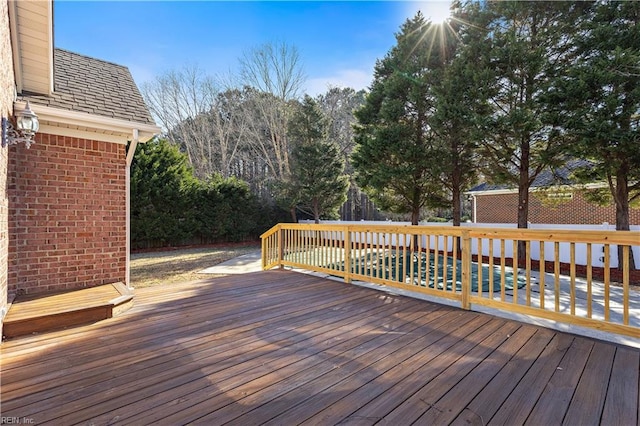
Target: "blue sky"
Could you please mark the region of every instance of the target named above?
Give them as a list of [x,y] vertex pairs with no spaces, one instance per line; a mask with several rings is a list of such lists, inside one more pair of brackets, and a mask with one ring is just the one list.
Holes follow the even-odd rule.
[[402,23],[420,8],[426,16],[435,16],[448,6],[448,2],[441,1],[421,2],[399,1],[264,1],[260,2],[240,1],[234,2],[212,1],[144,1],[140,2],[66,1],[54,1],[54,42],[57,47],[127,66],[139,86],[169,70],[196,65],[206,73],[212,75],[223,75],[234,71],[243,52],[267,42],[285,42],[298,47],[308,79],[306,86],[307,92],[313,95],[324,92],[328,85],[352,87],[356,89],[366,88],[371,83],[373,70],[376,59],[382,58],[395,43],[395,35]]

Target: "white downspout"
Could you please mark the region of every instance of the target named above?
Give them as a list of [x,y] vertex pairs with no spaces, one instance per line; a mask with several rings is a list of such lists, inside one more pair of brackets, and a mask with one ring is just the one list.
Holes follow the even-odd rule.
[[130,171],[132,162],[137,146],[139,139],[139,134],[138,129],[133,129],[133,137],[126,156],[126,170],[125,175],[126,197],[126,247],[125,280],[125,284],[129,289],[133,290],[130,284],[130,261],[131,239],[130,203],[131,202],[130,193]]

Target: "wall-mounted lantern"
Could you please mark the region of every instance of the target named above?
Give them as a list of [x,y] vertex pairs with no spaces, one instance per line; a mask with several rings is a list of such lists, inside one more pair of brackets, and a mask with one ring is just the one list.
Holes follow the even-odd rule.
[[40,127],[37,115],[31,110],[29,101],[27,101],[25,109],[15,114],[15,128],[11,121],[6,117],[2,117],[2,133],[1,146],[4,147],[22,142],[29,148],[32,143],[34,143],[33,138]]

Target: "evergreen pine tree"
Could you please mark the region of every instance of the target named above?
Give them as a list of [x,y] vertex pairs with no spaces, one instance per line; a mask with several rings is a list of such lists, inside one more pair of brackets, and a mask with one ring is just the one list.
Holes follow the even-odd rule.
[[[564,73],[559,74],[554,87],[549,96],[551,102],[556,104],[556,124],[571,142],[565,149],[571,156],[589,160],[590,168],[576,173],[576,177],[585,183],[606,182],[609,196],[616,208],[616,230],[629,231],[629,211],[635,201],[640,200],[640,2],[597,2],[588,4],[573,39],[574,53]],[[630,264],[633,269],[636,263],[631,255]],[[622,258],[621,248],[618,255]]]
[[291,199],[295,199],[297,208],[311,213],[317,224],[322,216],[332,217],[336,215],[338,209],[345,202],[348,185],[348,178],[344,173],[344,161],[337,144],[328,138],[329,123],[316,102],[310,96],[305,96],[301,106],[292,118],[289,129],[289,135],[294,146],[292,151],[291,180],[288,186]]
[[418,225],[421,208],[427,205],[442,206],[446,201],[442,196],[442,187],[436,178],[440,173],[438,157],[439,152],[434,142],[434,134],[429,122],[435,108],[435,101],[430,90],[436,78],[435,69],[441,66],[449,49],[440,47],[448,40],[443,38],[441,32],[418,12],[415,16],[404,23],[396,37],[397,44],[375,65],[373,82],[364,106],[355,112],[358,123],[355,129],[356,148],[352,156],[352,163],[356,172],[356,181],[381,208],[399,213],[411,213],[411,224]]

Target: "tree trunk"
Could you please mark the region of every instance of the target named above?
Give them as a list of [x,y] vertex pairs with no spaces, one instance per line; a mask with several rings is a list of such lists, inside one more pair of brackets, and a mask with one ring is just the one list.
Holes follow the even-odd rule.
[[453,226],[461,226],[461,198],[460,189],[459,185],[454,184],[452,192],[453,202],[452,206],[453,210]]
[[417,225],[419,224],[420,214],[420,207],[416,202],[412,208],[411,219],[411,224],[413,225]]
[[463,171],[460,159],[458,137],[456,133],[451,139],[450,152],[452,160],[451,187],[452,193],[452,202],[453,226],[460,226],[461,222],[461,191]]
[[[454,172],[454,177],[452,190],[453,204],[452,202],[453,212],[453,226],[458,228],[461,224],[461,194],[459,182],[459,178],[456,178],[460,175]],[[462,249],[461,244],[462,242],[460,237],[456,237],[457,256],[460,260],[462,256]]]
[[291,208],[290,206],[290,212],[292,220],[293,223],[297,223],[297,217],[296,210],[296,206],[292,206]]
[[[629,210],[628,175],[626,167],[620,167],[616,176],[616,184],[614,197],[616,208],[616,231],[630,231]],[[624,255],[622,246],[617,246],[618,256],[618,270],[622,271],[623,259]],[[632,250],[629,250],[629,271],[636,269],[635,261]]]
[[[529,148],[527,143],[526,149],[523,149],[520,170],[518,186],[518,202],[517,225],[519,229],[524,229],[528,228],[528,221],[529,189],[530,185],[529,174]],[[518,241],[518,255],[517,260],[522,260],[526,259],[526,241]],[[514,259],[514,267],[516,264],[516,259]]]
[[526,229],[528,226],[528,210],[529,196],[528,185],[524,186],[519,186],[518,202],[518,206],[517,227]]
[[[416,201],[413,205],[412,209],[411,218],[411,224],[416,227],[419,223],[420,217],[420,206],[418,202]],[[417,252],[418,248],[418,237],[417,235],[413,235],[413,246],[412,253],[413,253]]]
[[320,213],[319,202],[317,199],[314,199],[313,202],[313,210],[314,220],[315,224],[319,224],[319,217]]

